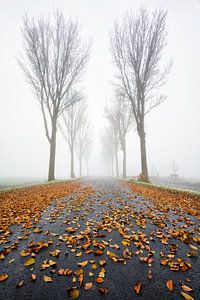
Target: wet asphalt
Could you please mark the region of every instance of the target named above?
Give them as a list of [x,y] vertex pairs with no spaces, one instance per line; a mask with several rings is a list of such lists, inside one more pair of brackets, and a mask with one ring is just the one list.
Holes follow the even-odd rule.
[[[189,294],[195,299],[200,299],[200,260],[199,255],[194,257],[187,257],[187,253],[190,248],[188,244],[174,238],[169,238],[168,244],[163,244],[153,233],[158,232],[166,233],[171,228],[181,228],[183,220],[174,225],[173,220],[177,220],[178,216],[172,215],[170,211],[164,214],[160,213],[153,208],[148,200],[131,192],[120,180],[95,178],[84,180],[82,184],[83,188],[76,191],[71,195],[62,199],[59,205],[55,202],[45,211],[37,227],[41,227],[42,231],[38,233],[34,233],[32,228],[28,229],[20,226],[12,226],[13,234],[8,237],[8,243],[0,245],[0,251],[18,241],[18,249],[12,249],[5,259],[0,261],[0,274],[8,272],[9,278],[5,281],[0,283],[0,300],[25,299],[39,300],[46,299],[51,300],[70,299],[67,289],[73,286],[77,286],[80,292],[79,299],[84,300],[88,299],[95,300],[101,299],[122,300],[137,299],[162,300],[183,299],[181,295],[181,283],[185,284],[193,289]],[[105,241],[109,244],[102,250],[103,254],[98,256],[93,253],[87,254],[83,249],[81,257],[75,257],[80,251],[76,244],[71,248],[58,238],[65,235],[67,226],[75,226],[77,230],[69,235],[79,234],[89,227],[92,231],[108,217],[105,216],[115,217],[117,213],[117,222],[127,229],[127,234],[131,234],[133,230],[137,234],[145,234],[149,245],[154,252],[152,265],[140,261],[140,257],[146,257],[149,253],[145,248],[138,254],[134,254],[139,250],[133,242],[125,246],[121,243],[123,239],[116,228],[111,231],[99,230],[102,236],[98,237],[91,236],[91,239],[100,242]],[[169,254],[170,244],[174,244],[178,246],[177,256],[191,263],[193,267],[185,271],[172,271],[166,266],[160,264],[161,259],[160,252],[162,251],[165,256]],[[30,257],[21,257],[19,252],[28,248],[28,243],[42,241],[46,242],[50,240],[54,241],[48,248],[44,248],[36,254],[34,266],[25,267],[24,262]],[[82,287],[78,281],[72,283],[74,275],[66,276],[58,276],[57,271],[61,268],[70,268],[73,272],[81,268],[76,264],[86,260],[94,260],[99,268],[95,270],[91,268],[91,262],[84,267],[84,279]],[[106,253],[107,250],[116,253],[121,259],[123,251],[127,248],[132,252],[132,257],[126,259],[122,262],[113,262]],[[70,205],[70,201],[79,197],[88,186],[93,188],[93,194],[86,197],[83,204],[74,206]],[[98,263],[99,260],[106,260],[104,282],[100,284],[94,281],[101,269]],[[52,267],[41,271],[41,264],[47,259],[53,259],[56,263],[56,274],[50,272]],[[184,229],[191,230],[191,236],[199,234],[199,221],[189,216],[194,224]],[[142,283],[141,293],[137,295],[134,290],[134,285],[138,280]],[[174,285],[173,293],[166,288],[166,280],[173,279]],[[56,249],[61,251],[59,257],[52,257],[49,253]],[[53,282],[47,283],[43,280],[43,275],[52,276]],[[84,284],[88,282],[93,282],[91,290],[85,291]],[[108,288],[108,293],[104,295],[99,292],[100,287]],[[36,281],[31,280],[31,273],[38,275]],[[151,281],[147,275],[149,270],[153,271]],[[160,227],[160,219],[164,222],[165,227]],[[21,281],[25,281],[21,287],[16,286]],[[141,220],[145,227],[138,224],[137,220]],[[88,249],[97,249],[92,244]],[[91,278],[89,272],[95,273]],[[115,248],[114,245],[118,245],[119,249]],[[151,214],[155,214],[153,220]],[[198,247],[197,243],[193,244]]]

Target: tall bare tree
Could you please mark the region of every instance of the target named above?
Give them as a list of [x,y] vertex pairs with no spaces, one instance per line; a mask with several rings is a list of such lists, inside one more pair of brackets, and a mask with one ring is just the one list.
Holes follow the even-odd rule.
[[44,122],[46,136],[50,146],[50,154],[49,163],[48,180],[53,180],[55,177],[55,164],[56,144],[57,122],[59,117],[63,112],[67,108],[76,100],[72,97],[68,96],[70,90],[74,84],[78,82],[83,74],[87,62],[89,57],[90,44],[85,44],[81,41],[80,37],[78,24],[70,19],[67,21],[61,12],[56,11],[52,24],[49,19],[41,18],[35,21],[29,20],[26,16],[24,19],[23,30],[22,28],[24,50],[22,55],[18,60],[28,82],[31,86],[35,95],[39,102]]
[[109,175],[113,176],[114,174],[114,157],[116,153],[115,144],[115,134],[114,130],[112,126],[110,126],[106,128],[102,136],[101,137],[101,142],[103,147],[102,150],[102,156],[104,160],[108,166],[108,171]]
[[86,115],[84,116],[82,116],[82,122],[78,130],[78,131],[75,144],[76,149],[76,153],[79,161],[79,175],[81,178],[82,174],[82,163],[85,152],[88,150],[88,144],[90,144],[91,140],[91,129],[86,117]]
[[90,174],[89,166],[89,162],[91,157],[92,144],[92,140],[90,138],[89,142],[87,142],[86,146],[83,153],[83,160],[85,161],[86,167],[86,175],[89,176]]
[[[111,106],[106,108],[105,110],[106,116],[109,121],[111,127],[113,127],[115,143],[115,148],[116,154],[115,154],[117,157],[118,144],[119,144],[123,154],[123,174],[122,172],[123,177],[126,177],[126,136],[131,127],[133,123],[133,114],[131,108],[130,110],[130,105],[124,97],[116,91],[116,97],[113,101]],[[118,163],[116,163],[117,168],[118,167]]]
[[152,15],[145,9],[140,9],[139,13],[135,16],[130,13],[126,15],[121,23],[115,23],[113,32],[111,34],[111,52],[117,71],[116,77],[118,86],[121,91],[130,102],[131,103],[134,116],[136,122],[137,130],[140,139],[141,159],[141,168],[142,170],[141,177],[144,181],[148,181],[148,172],[146,150],[145,125],[145,116],[155,107],[162,103],[165,98],[166,97],[157,95],[157,90],[165,83],[166,77],[170,70],[172,64],[168,64],[163,70],[160,67],[161,60],[164,48],[166,44],[166,37],[167,33],[165,27],[167,12],[162,10],[155,10]]
[[[78,101],[74,103],[67,109],[65,111],[62,115],[62,124],[60,121],[59,126],[59,127],[63,135],[63,136],[67,143],[70,151],[71,160],[70,165],[70,174],[71,178],[74,178],[75,176],[74,168],[75,148],[77,136],[78,133],[84,120],[85,115],[84,114],[86,107],[84,101],[82,100],[83,101]],[[78,99],[81,100],[81,96],[80,93],[76,95],[80,98]]]

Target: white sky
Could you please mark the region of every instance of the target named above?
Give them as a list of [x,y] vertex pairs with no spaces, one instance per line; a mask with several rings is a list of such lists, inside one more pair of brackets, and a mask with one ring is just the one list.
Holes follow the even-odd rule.
[[[0,54],[0,150],[0,178],[11,177],[33,177],[37,176],[46,177],[47,173],[49,156],[49,146],[44,133],[43,122],[40,110],[30,90],[16,61],[16,57],[22,46],[22,39],[20,30],[23,16],[27,12],[30,17],[35,17],[52,12],[53,8],[61,9],[66,17],[71,16],[80,23],[82,37],[93,39],[93,49],[85,78],[82,84],[90,104],[89,117],[95,132],[93,150],[90,169],[92,173],[103,173],[102,161],[100,156],[101,148],[99,137],[103,129],[105,122],[103,115],[103,106],[112,96],[112,82],[114,73],[109,50],[109,33],[112,29],[114,19],[121,17],[125,11],[132,9],[132,11],[137,10],[140,5],[146,4],[147,8],[161,7],[168,10],[167,28],[168,32],[168,43],[165,53],[165,60],[172,59],[174,65],[168,81],[163,90],[167,97],[166,101],[149,115],[146,125],[148,158],[149,169],[162,175],[168,175],[171,171],[170,166],[174,160],[178,163],[180,173],[186,177],[193,177],[200,178],[200,124],[199,120],[200,108],[200,0],[150,0],[146,1],[138,0],[55,0],[0,0],[0,35],[1,39]],[[140,171],[139,139],[133,130],[128,136],[128,156],[127,167],[129,175],[138,175]],[[60,136],[58,136],[56,163],[56,177],[69,176],[69,154],[67,146]]]

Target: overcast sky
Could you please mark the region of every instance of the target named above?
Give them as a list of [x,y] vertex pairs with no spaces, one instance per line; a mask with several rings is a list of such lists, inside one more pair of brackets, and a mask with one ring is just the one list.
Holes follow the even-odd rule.
[[[150,172],[168,175],[171,171],[170,166],[174,160],[178,164],[180,174],[189,177],[200,178],[200,41],[200,0],[150,0],[146,1],[138,0],[55,0],[0,0],[0,105],[0,178],[13,177],[33,177],[38,176],[47,177],[49,154],[49,146],[44,131],[42,116],[36,101],[30,90],[16,61],[16,57],[22,48],[22,38],[20,29],[22,25],[22,18],[26,13],[33,18],[51,13],[54,8],[60,9],[66,17],[70,16],[78,21],[81,27],[82,38],[93,39],[93,48],[85,77],[82,83],[89,103],[89,117],[95,132],[93,139],[93,150],[90,169],[92,174],[101,174],[104,170],[101,158],[101,145],[99,137],[105,125],[105,120],[103,116],[103,106],[112,96],[112,82],[114,73],[111,56],[109,50],[109,33],[112,29],[114,20],[121,18],[124,12],[131,9],[134,13],[144,3],[150,10],[156,7],[168,10],[167,26],[168,34],[164,60],[172,59],[174,65],[166,85],[162,90],[167,97],[166,101],[149,115],[146,123],[148,162]],[[139,175],[140,169],[139,140],[135,131],[131,131],[128,137],[128,154],[127,169],[129,175]],[[58,138],[56,161],[56,177],[69,176],[69,154],[67,146],[60,135]]]

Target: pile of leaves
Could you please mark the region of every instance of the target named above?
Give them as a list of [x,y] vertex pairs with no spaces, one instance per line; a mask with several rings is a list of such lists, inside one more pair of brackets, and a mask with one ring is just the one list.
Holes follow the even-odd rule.
[[170,210],[172,210],[174,214],[187,213],[200,219],[200,195],[194,193],[178,191],[174,190],[167,189],[163,189],[159,187],[151,186],[152,185],[139,184],[131,182],[132,183],[123,183],[126,185],[135,193],[139,194],[148,199],[155,205],[157,209],[163,212],[167,212]]
[[76,189],[81,185],[77,182],[69,183],[64,183],[49,184],[39,185],[30,187],[22,188],[10,191],[0,193],[0,234],[8,230],[9,230],[9,226],[16,224],[24,223],[30,226],[39,222],[42,213],[54,199],[60,198],[72,193]]

